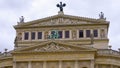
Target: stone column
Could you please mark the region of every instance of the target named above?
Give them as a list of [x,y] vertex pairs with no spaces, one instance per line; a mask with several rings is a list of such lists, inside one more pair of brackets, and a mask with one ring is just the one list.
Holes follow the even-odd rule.
[[59,68],[62,68],[62,61],[59,61]]
[[86,38],[86,30],[84,28],[83,33],[83,38]]
[[108,38],[108,32],[106,28],[105,31],[105,38]]
[[65,30],[63,30],[62,33],[63,36],[62,39],[66,38],[65,37]]
[[94,68],[94,59],[91,60],[90,68]]
[[72,30],[70,30],[70,39],[72,39]]
[[28,64],[28,68],[32,68],[31,65],[31,61],[29,61]]
[[79,30],[76,30],[76,37],[77,35],[76,39],[79,39]]
[[100,29],[98,29],[98,38],[101,38],[100,33],[101,35]]
[[16,61],[13,61],[13,68],[16,68]]
[[42,40],[46,39],[45,38],[45,37],[44,34],[45,36],[45,31],[42,31]]
[[113,65],[110,65],[110,68],[113,68]]
[[46,66],[47,64],[45,60],[43,63],[43,68],[48,68]]
[[93,34],[93,29],[90,29],[90,34]]
[[78,68],[78,61],[76,59],[75,64],[75,68]]
[[38,32],[36,30],[35,35],[35,40],[38,40]]
[[22,37],[21,35],[22,38],[22,42],[24,39],[24,32],[22,32]]
[[96,68],[98,68],[98,64],[96,64]]
[[30,42],[31,38],[31,32],[27,32],[29,33],[28,37],[29,35],[28,39]]

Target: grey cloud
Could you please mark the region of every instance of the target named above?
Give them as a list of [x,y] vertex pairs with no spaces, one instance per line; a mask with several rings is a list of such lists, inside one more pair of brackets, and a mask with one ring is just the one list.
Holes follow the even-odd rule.
[[[11,26],[15,25],[18,20],[18,17],[21,15],[25,15],[25,19],[30,20],[36,19],[40,17],[44,17],[57,14],[57,11],[60,9],[57,9],[56,4],[60,2],[61,1],[52,0],[52,2],[48,1],[50,0],[45,0],[44,5],[41,0],[39,5],[35,7],[31,7],[31,5],[34,1],[38,1],[36,0],[0,0],[0,18],[0,32],[3,32],[0,35],[1,41],[3,42],[0,42],[0,51],[4,49],[4,48],[13,49],[14,43],[13,45],[15,35],[15,31],[13,27]],[[84,16],[89,17],[98,18],[98,16],[99,12],[103,11],[105,15],[106,18],[107,16],[107,20],[110,21],[109,37],[110,41],[110,45],[112,45],[114,50],[118,48],[120,44],[119,45],[120,37],[120,31],[119,33],[120,27],[120,22],[119,24],[120,19],[118,18],[120,18],[119,14],[120,10],[119,0],[91,0],[62,0],[63,2],[67,4],[67,5],[64,9],[65,14],[67,14],[79,16]],[[5,36],[1,36],[1,35],[5,34]]]
[[31,5],[32,1],[33,0],[1,0],[0,4],[0,8],[4,9],[8,9],[19,10],[24,10]]

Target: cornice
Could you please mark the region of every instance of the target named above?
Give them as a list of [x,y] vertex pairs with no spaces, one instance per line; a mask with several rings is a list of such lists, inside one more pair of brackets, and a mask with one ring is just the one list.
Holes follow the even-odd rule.
[[117,50],[107,49],[98,49],[97,52],[97,57],[103,57],[107,58],[109,57],[112,58],[110,57],[115,58],[120,58],[120,52],[116,51]]
[[13,59],[13,56],[9,56],[11,57],[0,57],[0,60],[6,60]]
[[[101,24],[99,23],[104,24],[109,24],[109,21],[104,20],[100,19],[96,19],[92,18],[82,17],[69,15],[63,15],[57,14],[59,15],[56,15],[44,18],[40,19],[27,22],[19,24],[20,25],[15,25],[14,28],[24,27],[22,26],[27,27],[27,25],[30,25],[35,24],[39,22],[39,23],[42,22],[49,20],[51,20],[57,18],[67,18],[77,20],[85,21],[90,22],[94,22],[94,24]],[[61,26],[59,25],[51,25],[54,26]],[[73,25],[75,24],[70,24]],[[77,25],[78,25],[78,24],[77,23]],[[63,25],[62,24],[62,26],[63,26]],[[35,27],[35,26],[34,25],[34,27]],[[42,27],[42,26],[41,25],[41,27]]]
[[11,54],[15,55],[19,55],[23,54],[27,55],[36,54],[43,54],[41,55],[48,54],[77,54],[75,53],[80,54],[95,54],[97,52],[94,50],[82,50],[78,51],[57,51],[45,52],[31,52],[33,51],[29,52],[15,52]]
[[[36,44],[33,44],[33,46],[27,47],[22,49],[18,49],[13,52],[12,53],[12,54],[17,53],[30,53],[28,52],[33,53],[37,53],[36,49],[37,47],[38,53],[44,53],[45,52],[46,53],[51,52],[55,53],[53,52],[79,52],[83,51],[81,52],[86,51],[87,52],[88,50],[88,52],[92,51],[96,51],[96,49],[94,48],[89,47],[85,46],[76,46],[69,43],[66,43],[68,44],[58,41],[60,42],[56,41],[49,41],[44,43],[38,44],[40,43]],[[49,50],[48,48],[48,50],[42,50],[41,52],[41,47],[43,49],[43,48],[47,49],[46,48],[46,47],[50,46],[48,47],[54,49],[53,47],[55,46],[56,48],[57,46],[57,51],[56,49],[54,50]],[[63,50],[59,50],[59,49],[61,46]],[[51,45],[52,47],[50,47]],[[82,50],[81,51],[81,49],[82,49]]]
[[98,26],[107,25],[109,27],[108,23],[95,23],[93,24],[72,24],[60,25],[45,25],[33,26],[18,26],[13,28],[18,29],[22,29],[35,28],[42,28],[55,27],[67,27],[65,28],[69,27],[73,27],[74,25],[74,27],[81,26]]
[[[59,39],[54,41],[59,42],[88,42],[92,40],[90,39],[88,39],[84,38],[86,39],[82,39],[72,40],[74,39],[69,40],[65,40],[63,39],[64,40],[59,40]],[[40,44],[38,43],[45,42],[49,41],[49,40],[41,41],[39,40],[33,41],[29,40],[31,41],[20,41],[17,43],[22,44],[35,43]],[[97,41],[103,42],[101,41],[105,42],[110,40],[108,39],[94,39],[95,42],[99,42]],[[80,44],[83,45],[91,45],[89,44]],[[51,41],[52,41],[51,39],[50,42]]]

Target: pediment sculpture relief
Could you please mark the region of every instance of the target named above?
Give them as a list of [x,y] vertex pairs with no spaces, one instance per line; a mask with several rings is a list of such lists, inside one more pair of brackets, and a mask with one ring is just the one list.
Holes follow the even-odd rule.
[[87,24],[88,22],[78,20],[74,20],[67,18],[63,19],[65,18],[55,18],[57,19],[52,19],[47,21],[41,22],[40,21],[37,25],[37,23],[29,26],[39,26],[40,24],[40,26],[53,25],[65,25],[78,24]]
[[53,43],[49,43],[51,44],[48,44],[45,46],[38,48],[36,48],[32,51],[39,51],[37,52],[42,51],[40,52],[47,51],[68,51],[73,50],[69,47],[60,46],[59,44]]

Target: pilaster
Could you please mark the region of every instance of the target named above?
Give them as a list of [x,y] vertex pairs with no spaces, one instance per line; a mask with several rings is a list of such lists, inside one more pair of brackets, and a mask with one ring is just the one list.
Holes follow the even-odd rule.
[[30,34],[28,36],[28,40],[31,40],[31,32],[27,32]]
[[84,28],[83,33],[83,38],[86,38],[86,30]]
[[110,68],[113,68],[113,65],[110,65]]
[[29,61],[28,64],[28,68],[32,68],[31,65],[31,61]]
[[79,30],[77,30],[77,34],[75,35],[77,35],[77,39],[79,39]]
[[22,32],[22,42],[24,39],[24,32]]
[[65,30],[61,31],[64,33],[62,33],[63,37],[61,38],[65,39]]
[[95,68],[98,68],[98,64],[97,63]]
[[38,40],[38,32],[36,30],[35,35],[35,40]]
[[100,29],[98,29],[98,38],[101,38],[100,33],[101,35],[100,30]]
[[94,68],[94,60],[92,58],[91,62],[90,66],[91,64],[90,68]]
[[16,61],[13,61],[13,68],[16,68]]
[[75,68],[78,68],[78,61],[76,59],[75,64]]
[[62,61],[59,61],[59,68],[62,68]]
[[46,39],[45,38],[45,31],[42,31],[42,40]]
[[45,60],[43,63],[43,68],[46,68],[47,66],[46,67],[47,63]]

